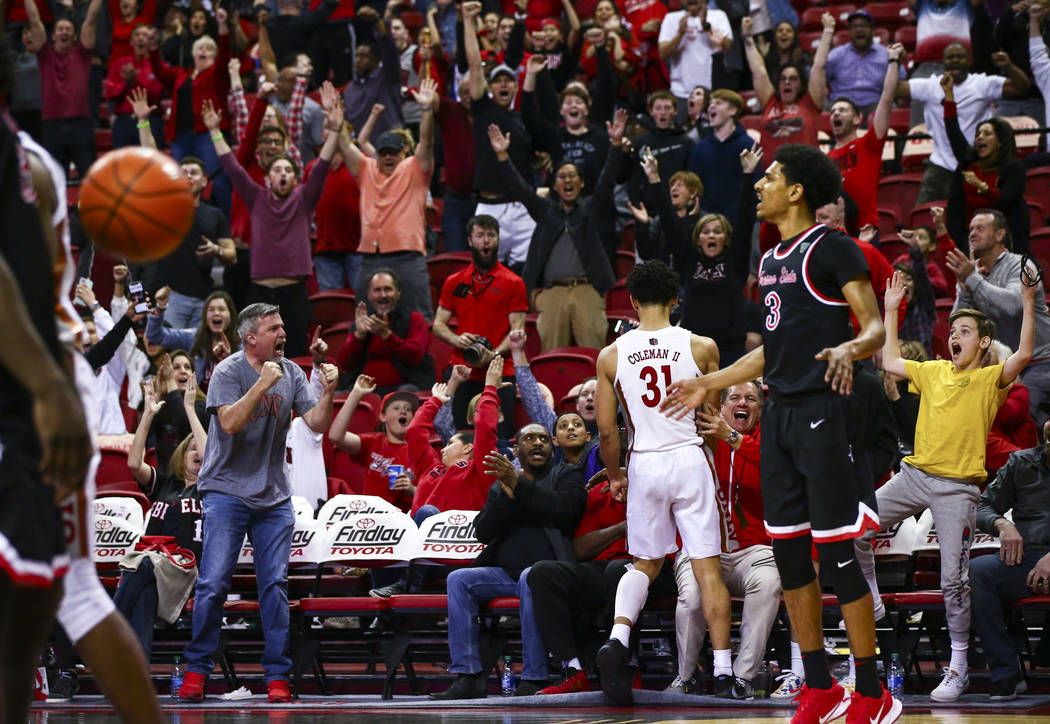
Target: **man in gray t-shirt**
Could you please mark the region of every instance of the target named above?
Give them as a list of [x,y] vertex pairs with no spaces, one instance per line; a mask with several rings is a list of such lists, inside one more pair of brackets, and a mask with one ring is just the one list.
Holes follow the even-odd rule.
[[196,588],[192,639],[184,650],[188,670],[178,695],[180,699],[202,701],[207,677],[214,665],[211,656],[218,646],[223,606],[245,534],[254,546],[254,559],[265,644],[262,661],[271,702],[292,701],[287,676],[292,661],[285,655],[289,626],[286,578],[294,520],[289,483],[284,473],[285,438],[295,411],[314,432],[325,433],[332,417],[332,398],[339,373],[333,365],[322,365],[323,383],[320,398],[315,397],[300,366],[284,358],[285,331],[278,307],[267,304],[253,304],[242,310],[237,323],[243,350],[228,357],[215,368],[209,384],[207,407],[211,416],[209,439],[198,481],[204,517],[203,546]]

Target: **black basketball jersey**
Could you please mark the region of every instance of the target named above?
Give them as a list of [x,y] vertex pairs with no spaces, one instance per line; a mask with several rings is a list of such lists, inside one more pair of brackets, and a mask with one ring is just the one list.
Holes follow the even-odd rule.
[[[54,313],[55,305],[52,259],[47,247],[36,205],[36,195],[32,184],[27,157],[19,143],[11,120],[5,111],[0,110],[0,216],[5,230],[0,235],[0,253],[19,284],[21,295],[32,324],[55,359],[61,358]],[[33,422],[32,401],[29,392],[20,385],[9,371],[0,366],[0,442],[3,446],[5,461],[18,458],[24,466],[37,470],[41,453]]]
[[181,481],[166,476],[156,478],[156,490],[160,491],[159,495],[155,498],[150,510],[150,516],[145,535],[174,536],[180,546],[192,550],[199,561],[202,547],[202,524],[200,496],[196,484],[186,489]]
[[782,241],[763,255],[759,267],[759,300],[764,306],[763,338],[765,362],[764,379],[776,395],[804,395],[830,391],[830,384],[824,380],[827,364],[814,358],[822,349],[835,346],[853,337],[849,307],[842,292],[843,286],[860,275],[869,273],[867,263],[859,246],[845,234],[818,224],[791,239]]

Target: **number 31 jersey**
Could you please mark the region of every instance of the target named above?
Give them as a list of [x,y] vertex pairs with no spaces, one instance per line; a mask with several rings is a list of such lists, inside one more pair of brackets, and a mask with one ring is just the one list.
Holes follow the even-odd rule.
[[847,235],[818,224],[792,239],[782,241],[764,254],[759,265],[759,301],[764,305],[765,315],[762,328],[765,361],[764,382],[778,395],[808,395],[831,391],[830,384],[824,380],[828,363],[814,358],[822,349],[833,347],[854,337],[850,321],[850,309],[842,291],[842,287],[860,275],[870,275],[866,261],[858,244]]
[[617,366],[615,380],[615,388],[628,430],[629,449],[632,453],[665,451],[693,444],[702,444],[692,414],[681,420],[675,420],[663,414],[658,408],[672,382],[702,375],[691,353],[691,332],[681,327],[669,326],[659,330],[631,330],[617,339]]

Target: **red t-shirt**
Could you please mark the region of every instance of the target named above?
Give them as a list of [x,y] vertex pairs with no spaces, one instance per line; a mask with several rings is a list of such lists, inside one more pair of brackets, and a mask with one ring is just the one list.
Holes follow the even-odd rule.
[[[608,483],[593,486],[588,492],[586,506],[579,524],[573,538],[578,538],[588,533],[615,525],[626,519],[626,503],[617,502],[608,494],[609,487]],[[626,547],[626,537],[624,536],[613,542],[592,559],[598,561],[619,559],[629,557]]]
[[455,153],[447,153],[445,157],[445,187],[462,194],[469,194],[473,188],[475,160],[472,119],[469,111],[461,103],[443,96],[436,116],[445,149],[455,149]]
[[750,434],[743,435],[739,449],[734,452],[727,443],[719,442],[715,448],[715,466],[718,477],[718,496],[723,509],[729,511],[730,537],[736,540],[740,549],[760,544],[771,545],[771,540],[765,529],[760,477],[760,422]]
[[[326,178],[322,193],[315,211],[315,219],[317,234],[315,253],[332,252],[354,252],[359,245],[361,232],[359,204],[360,191],[356,181],[346,165],[342,163],[338,168],[331,168]],[[307,166],[303,179],[304,184],[318,160],[314,159]]]
[[808,93],[804,93],[798,102],[785,105],[774,95],[768,101],[763,111],[760,144],[763,150],[767,165],[771,162],[776,150],[785,143],[798,143],[816,147],[818,143],[818,134],[820,111],[816,106]]
[[[528,311],[528,303],[524,281],[500,263],[496,264],[489,274],[483,275],[478,272],[473,264],[447,278],[441,292],[439,306],[450,311],[457,320],[458,333],[473,333],[486,337],[494,349],[510,332],[509,314]],[[505,358],[503,376],[514,375],[513,363],[509,355]],[[450,364],[465,364],[464,359],[460,350],[454,348]],[[471,380],[483,380],[486,372],[486,368],[472,368]]]
[[112,23],[110,59],[133,55],[133,51],[130,45],[130,38],[135,25],[144,24],[149,26],[153,25],[156,12],[156,0],[144,0],[142,11],[128,22],[124,21],[119,9],[120,0],[109,0]]
[[658,36],[659,28],[651,32],[642,32],[642,26],[652,20],[662,21],[668,10],[667,6],[659,0],[627,0],[623,5],[625,19],[631,24],[632,33],[640,39],[652,40]]
[[51,42],[47,41],[36,54],[41,78],[42,100],[42,120],[91,117],[88,94],[91,59],[91,52],[77,41],[69,52],[61,53],[57,52]]
[[409,511],[413,499],[406,494],[390,489],[387,468],[390,464],[402,465],[409,476],[415,481],[415,474],[412,467],[407,443],[391,443],[384,432],[360,434],[361,450],[350,459],[355,463],[366,467],[366,474],[362,494],[382,497],[404,511]]
[[870,129],[865,135],[852,141],[844,147],[832,149],[827,155],[839,165],[842,174],[843,188],[858,206],[857,226],[862,227],[866,225],[878,226],[878,182],[881,170],[882,153],[885,137],[880,138]]

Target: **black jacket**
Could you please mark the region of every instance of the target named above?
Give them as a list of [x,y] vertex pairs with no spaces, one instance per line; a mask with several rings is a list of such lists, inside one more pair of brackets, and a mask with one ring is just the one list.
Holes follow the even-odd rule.
[[666,185],[674,173],[687,169],[694,142],[688,135],[687,131],[677,126],[667,129],[654,129],[638,137],[632,144],[635,150],[632,160],[630,180],[628,186],[628,194],[632,204],[637,206],[640,200],[649,205],[651,200],[644,194],[648,183],[646,176],[640,165],[640,159],[644,148],[649,146],[657,160],[659,173],[662,182]]
[[1030,547],[1050,548],[1050,467],[1047,463],[1046,453],[1041,446],[1012,453],[1007,462],[998,472],[994,480],[985,488],[978,503],[976,520],[978,529],[996,536],[994,522],[1012,507],[1014,524],[1022,537],[1026,549]]
[[586,272],[589,282],[602,296],[615,285],[616,280],[610,260],[615,250],[614,224],[616,215],[613,197],[613,188],[622,158],[622,147],[612,147],[603,166],[597,185],[591,197],[578,199],[573,209],[566,213],[561,201],[553,191],[550,198],[541,197],[521,176],[510,161],[500,162],[511,197],[522,202],[537,225],[533,234],[522,276],[529,292],[541,285],[545,266],[552,250],[566,227]]
[[497,481],[490,488],[487,501],[474,520],[477,539],[487,546],[471,565],[501,567],[516,580],[523,570],[541,560],[573,561],[573,538],[586,504],[585,481],[580,466],[562,463],[553,466],[544,477],[532,481],[519,475],[514,498],[509,497]]

